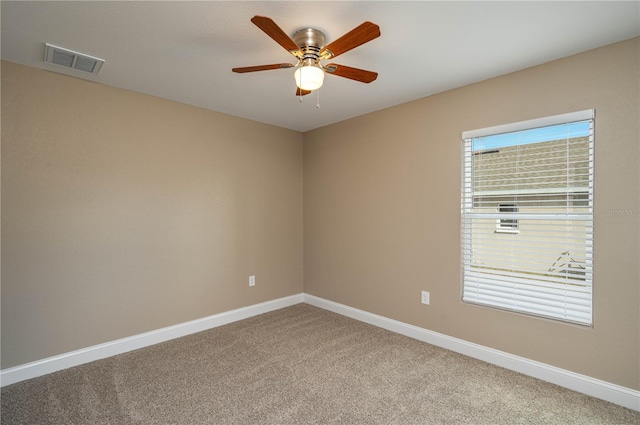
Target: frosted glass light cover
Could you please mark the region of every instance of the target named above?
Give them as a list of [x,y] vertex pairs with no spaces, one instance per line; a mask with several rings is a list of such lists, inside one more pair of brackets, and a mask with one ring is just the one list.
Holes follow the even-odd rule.
[[297,69],[294,74],[294,78],[296,82],[297,87],[303,90],[315,90],[321,87],[323,83],[324,77],[324,71],[319,66],[312,65],[308,66],[303,66]]

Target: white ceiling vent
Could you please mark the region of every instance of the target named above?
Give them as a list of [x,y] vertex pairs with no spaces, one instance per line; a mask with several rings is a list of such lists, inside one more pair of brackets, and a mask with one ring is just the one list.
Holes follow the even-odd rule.
[[50,63],[85,72],[97,75],[105,61],[102,59],[94,57],[57,46],[45,42],[45,50],[44,59],[46,63]]

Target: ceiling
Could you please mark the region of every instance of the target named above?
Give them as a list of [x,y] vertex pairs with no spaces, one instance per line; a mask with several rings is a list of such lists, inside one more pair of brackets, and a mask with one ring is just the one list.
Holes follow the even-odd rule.
[[[1,53],[4,60],[53,71],[299,131],[305,131],[423,97],[630,38],[640,35],[640,2],[602,1],[537,2],[325,1],[261,1],[61,2],[1,1]],[[254,15],[270,16],[289,36],[299,29],[311,27],[324,31],[330,43],[366,20],[380,25],[381,37],[339,56],[331,62],[379,72],[378,80],[368,84],[328,75],[318,97],[315,92],[300,100],[295,94],[294,68],[242,74],[232,73],[230,68],[286,62],[295,63],[295,58],[250,22]],[[43,63],[44,42],[105,59],[101,72],[96,76]]]

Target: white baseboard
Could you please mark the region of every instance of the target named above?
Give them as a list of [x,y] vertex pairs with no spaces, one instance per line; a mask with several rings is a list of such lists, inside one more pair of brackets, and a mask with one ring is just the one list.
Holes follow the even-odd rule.
[[0,370],[0,386],[8,385],[100,359],[127,352],[173,339],[220,326],[268,312],[303,302],[303,294],[290,296],[245,307],[144,333],[100,344],[6,369]]
[[441,347],[561,386],[635,410],[640,412],[640,391],[634,390],[559,368],[425,329],[307,294],[295,295],[245,307],[117,340],[89,347],[6,369],[0,371],[0,386],[8,385],[100,359],[127,352],[223,325],[303,302],[400,334]]
[[469,356],[502,367],[558,385],[578,392],[611,402],[633,410],[640,411],[640,391],[631,389],[535,361],[490,348],[381,316],[334,302],[308,294],[303,294],[303,302],[324,309],[403,335]]

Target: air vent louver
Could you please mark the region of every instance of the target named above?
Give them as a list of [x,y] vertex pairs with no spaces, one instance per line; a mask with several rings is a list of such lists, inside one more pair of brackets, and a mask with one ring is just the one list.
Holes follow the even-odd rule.
[[45,42],[45,50],[44,59],[46,63],[50,63],[66,67],[72,69],[97,75],[105,61],[102,59],[84,54],[60,47]]

